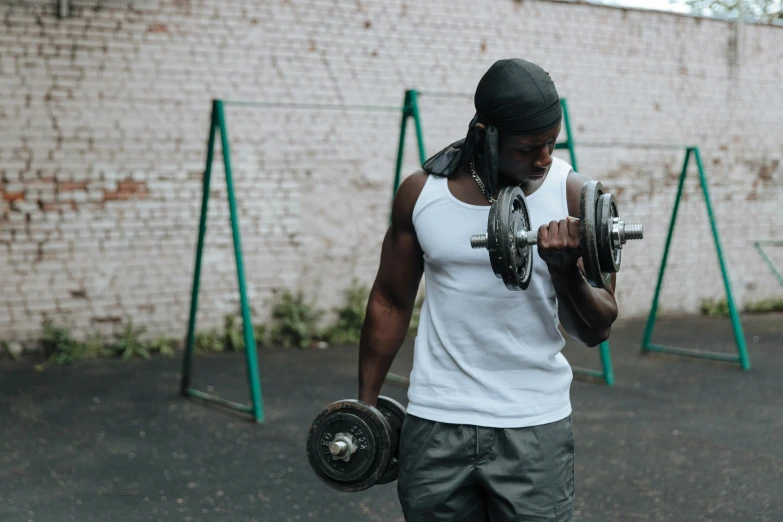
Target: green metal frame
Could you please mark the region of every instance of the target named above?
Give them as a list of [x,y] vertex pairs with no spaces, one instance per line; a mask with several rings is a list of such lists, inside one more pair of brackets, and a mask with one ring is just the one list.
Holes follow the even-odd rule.
[[575,150],[575,145],[571,128],[569,112],[566,98],[562,98],[561,101],[561,105],[563,112],[563,123],[566,133],[566,141],[557,143],[556,142],[555,149],[568,149],[570,157],[571,164],[574,171],[579,172]]
[[764,250],[762,246],[783,246],[783,240],[758,240],[753,243],[755,248],[767,265],[772,273],[777,279],[779,283],[783,286],[783,276],[769,257]]
[[[407,90],[405,92],[400,129],[400,135],[393,188],[392,195],[392,203],[400,183],[406,131],[408,118],[413,118],[416,130],[419,156],[421,165],[426,161],[426,156],[423,139],[421,119],[418,102],[419,96],[473,98],[470,94],[454,93],[422,92],[415,90]],[[609,344],[608,342],[600,343],[599,350],[602,370],[598,370],[579,368],[573,368],[574,373],[602,379],[609,387],[614,385],[614,375]],[[563,98],[561,104],[563,111],[563,124],[565,128],[566,140],[555,145],[555,149],[568,149],[573,170],[578,172],[578,167],[572,130],[567,100]],[[396,382],[407,382],[407,378],[389,373],[388,380]]]
[[[184,352],[180,391],[184,396],[194,397],[232,409],[251,414],[255,422],[262,423],[264,418],[259,366],[255,348],[256,344],[248,300],[242,253],[240,231],[233,180],[225,105],[268,108],[303,108],[321,110],[402,111],[398,149],[392,198],[399,187],[408,118],[413,118],[416,132],[419,160],[423,164],[426,159],[418,97],[421,93],[414,90],[407,90],[402,108],[394,106],[362,106],[358,105],[278,103],[213,100],[203,184],[201,211],[186,346]],[[221,398],[192,388],[192,363],[195,345],[195,332],[201,271],[215,140],[216,132],[220,132],[236,264],[243,324],[247,376],[250,395],[250,404],[243,404]],[[603,378],[610,387],[614,381],[608,343],[601,343],[600,350],[603,371],[574,368],[575,372]],[[578,170],[566,99],[562,100],[567,141],[555,145],[559,149],[568,148],[574,170]],[[392,382],[405,383],[408,379],[391,373],[386,378]],[[445,96],[441,93],[428,93],[437,96]]]
[[[750,363],[739,314],[733,298],[728,272],[722,250],[716,223],[709,194],[708,186],[699,148],[691,146],[686,148],[686,152],[680,176],[671,219],[655,291],[650,312],[646,324],[641,345],[643,352],[659,352],[722,361],[739,362],[743,370],[750,370]],[[724,284],[738,355],[734,355],[687,348],[682,348],[652,344],[651,339],[657,317],[657,311],[662,284],[682,193],[689,163],[691,157],[694,157],[699,173],[699,179],[706,205],[709,220]]]
[[[400,111],[399,106],[291,103],[244,101],[213,100],[205,170],[203,181],[201,212],[192,291],[188,331],[184,356],[180,390],[181,394],[205,400],[232,409],[252,414],[253,419],[258,423],[262,423],[264,418],[259,367],[255,348],[256,344],[248,300],[242,255],[240,232],[233,180],[227,124],[225,113],[225,106],[235,106],[271,109],[299,109],[347,111]],[[250,394],[250,404],[243,404],[223,399],[192,388],[192,362],[194,353],[196,320],[203,251],[215,140],[217,132],[220,132],[234,246],[243,322],[243,336],[245,344],[246,368]],[[415,106],[415,95],[412,102],[406,106],[409,111]],[[421,127],[417,120],[417,134],[421,140]],[[418,120],[418,108],[416,107],[415,116]],[[420,150],[423,155],[423,146],[420,142]],[[406,114],[405,106],[402,114]]]
[[[596,370],[577,367],[573,368],[574,373],[602,379],[609,386],[613,386],[615,380],[612,362],[609,341],[601,342],[598,348],[602,370]],[[557,143],[554,149],[568,149],[572,167],[577,173],[579,169],[576,156],[574,139],[570,122],[570,116],[566,98],[562,98],[561,103],[563,114],[563,124],[565,128],[566,136],[566,141]]]
[[[257,362],[256,344],[247,296],[242,253],[240,233],[231,166],[229,142],[223,100],[213,100],[206,163],[204,174],[200,222],[195,264],[187,338],[183,361],[183,367],[180,391],[183,395],[195,397],[232,409],[251,413],[256,423],[262,423],[264,417],[258,361]],[[250,405],[229,401],[192,388],[192,363],[195,341],[195,331],[202,258],[206,228],[211,175],[216,132],[220,132],[228,198],[242,314],[247,374],[250,391]]]
[[423,165],[426,160],[425,146],[424,145],[421,118],[418,103],[418,91],[414,90],[405,90],[400,127],[400,133],[391,201],[393,206],[393,201],[401,181],[401,172],[404,153],[405,139],[408,119],[413,118],[416,132],[418,151],[420,162]]

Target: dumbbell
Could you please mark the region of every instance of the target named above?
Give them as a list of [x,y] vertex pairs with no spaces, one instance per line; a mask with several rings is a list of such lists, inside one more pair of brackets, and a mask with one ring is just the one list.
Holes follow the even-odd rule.
[[349,492],[362,491],[376,484],[387,484],[397,479],[399,462],[399,438],[406,410],[400,403],[388,397],[379,396],[376,408],[359,400],[344,400],[331,403],[314,419],[309,431],[307,441],[307,456],[312,469],[325,484],[340,491]]
[[[537,230],[532,230],[529,214],[524,194],[518,186],[503,188],[495,202],[491,206],[488,221],[487,233],[470,236],[470,243],[473,248],[486,248],[489,252],[492,269],[496,276],[504,281],[509,290],[523,290],[527,288],[532,274],[533,252],[531,246],[537,244]],[[580,201],[580,226],[582,255],[586,279],[595,288],[607,288],[611,282],[611,275],[620,270],[622,246],[629,240],[642,240],[644,227],[640,224],[627,224],[619,219],[615,197],[604,191],[599,181],[588,181],[582,187]]]

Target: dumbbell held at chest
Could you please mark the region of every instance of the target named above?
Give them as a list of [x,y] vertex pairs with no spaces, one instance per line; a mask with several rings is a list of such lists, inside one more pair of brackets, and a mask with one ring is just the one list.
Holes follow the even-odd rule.
[[[627,224],[615,217],[612,227],[612,238],[613,242],[620,245],[624,245],[628,240],[643,239],[643,229],[641,224]],[[527,231],[519,227],[514,233],[517,248],[523,248],[526,246],[538,244],[538,231]],[[488,234],[484,233],[471,236],[471,248],[487,248]],[[578,218],[568,217],[569,220],[579,221]]]
[[[490,209],[487,233],[471,236],[470,241],[472,248],[486,248],[489,252],[493,272],[501,279],[510,290],[527,289],[532,272],[533,254],[531,246],[538,244],[538,232],[532,229],[524,193],[517,187],[507,187],[502,190]],[[586,277],[592,286],[599,288],[607,288],[611,281],[611,274],[619,271],[621,260],[621,250],[626,241],[643,239],[643,226],[639,224],[627,224],[619,218],[615,199],[612,195],[604,192],[600,182],[588,181],[583,185],[580,200],[580,244]]]

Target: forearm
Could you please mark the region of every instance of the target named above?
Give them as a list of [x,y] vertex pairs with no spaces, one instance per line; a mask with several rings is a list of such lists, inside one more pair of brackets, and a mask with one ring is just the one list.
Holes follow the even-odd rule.
[[561,270],[550,270],[551,276],[558,300],[558,310],[561,322],[567,332],[590,346],[598,344],[607,338],[618,313],[616,302],[612,293],[604,289],[598,289],[591,286],[583,276],[577,265],[570,268]]
[[404,340],[409,326],[413,308],[407,309],[396,305],[379,297],[371,297],[361,335],[359,359],[359,399],[370,404],[376,404],[379,393],[392,363]]

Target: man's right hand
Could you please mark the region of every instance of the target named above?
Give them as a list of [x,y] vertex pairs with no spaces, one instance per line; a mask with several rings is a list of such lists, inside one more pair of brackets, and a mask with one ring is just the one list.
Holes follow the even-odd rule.
[[546,262],[549,269],[554,271],[571,269],[577,267],[577,262],[581,256],[581,240],[580,221],[575,218],[570,217],[557,221],[553,221],[546,225],[542,225],[538,230],[537,243],[537,250],[540,258]]

